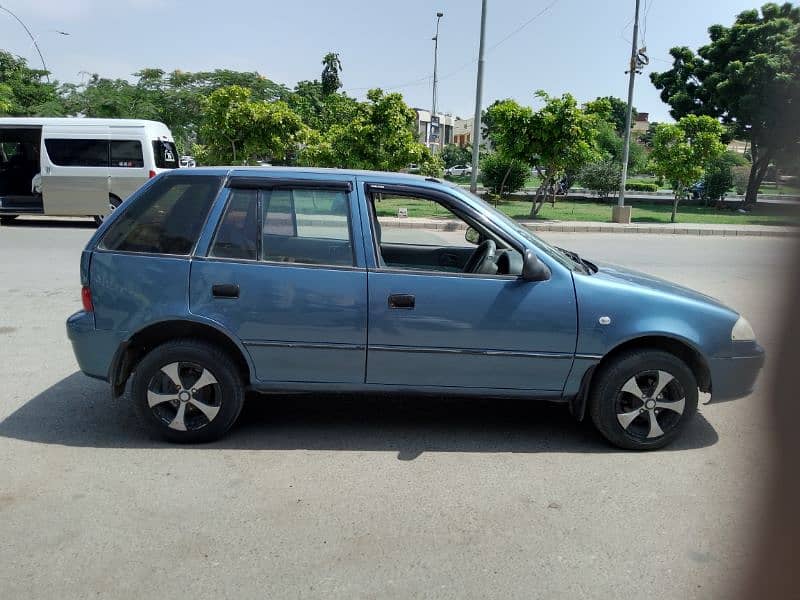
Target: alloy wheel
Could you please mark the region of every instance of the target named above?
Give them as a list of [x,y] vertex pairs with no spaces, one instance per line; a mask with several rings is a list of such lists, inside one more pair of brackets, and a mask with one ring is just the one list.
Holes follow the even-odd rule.
[[195,431],[205,427],[214,420],[221,408],[222,394],[217,378],[207,369],[196,363],[183,361],[170,363],[161,367],[150,379],[147,389],[147,402],[156,417],[168,427],[177,431]]
[[678,425],[685,408],[685,392],[677,378],[664,370],[640,372],[629,379],[622,387],[616,397],[615,410],[618,422],[627,434],[639,440],[650,440],[661,437]]

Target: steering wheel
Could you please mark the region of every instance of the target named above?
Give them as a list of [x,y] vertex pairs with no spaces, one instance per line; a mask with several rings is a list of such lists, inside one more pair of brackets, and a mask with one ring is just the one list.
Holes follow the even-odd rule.
[[493,240],[489,239],[482,242],[471,255],[463,269],[463,273],[490,273],[494,272],[489,266],[495,266],[496,250],[496,244]]

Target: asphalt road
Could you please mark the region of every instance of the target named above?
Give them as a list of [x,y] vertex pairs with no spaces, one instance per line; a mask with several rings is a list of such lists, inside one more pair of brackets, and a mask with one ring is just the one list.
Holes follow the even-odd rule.
[[[768,463],[769,423],[764,382],[751,398],[703,407],[683,438],[665,451],[629,454],[611,448],[588,426],[574,423],[563,408],[541,404],[406,399],[290,397],[249,403],[239,424],[224,441],[203,447],[173,447],[147,438],[126,399],[111,402],[107,386],[79,374],[64,331],[64,318],[79,307],[78,253],[93,231],[68,222],[29,223],[0,230],[0,598],[56,598],[101,597],[238,598],[696,598],[729,597],[750,555],[749,535],[759,516],[758,501]],[[619,234],[552,234],[545,237],[592,258],[620,263],[689,285],[724,300],[748,316],[768,351],[774,349],[789,240]]]

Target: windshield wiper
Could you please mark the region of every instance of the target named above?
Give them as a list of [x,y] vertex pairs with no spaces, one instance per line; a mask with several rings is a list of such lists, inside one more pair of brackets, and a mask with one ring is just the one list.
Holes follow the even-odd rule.
[[560,247],[555,248],[560,251],[582,267],[585,270],[586,274],[591,274],[596,270],[592,268],[591,264],[581,258],[576,252],[565,249]]

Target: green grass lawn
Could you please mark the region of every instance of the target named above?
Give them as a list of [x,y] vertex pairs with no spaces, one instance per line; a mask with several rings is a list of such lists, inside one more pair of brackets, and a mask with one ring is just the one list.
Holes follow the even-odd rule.
[[[800,225],[800,218],[795,217],[767,214],[759,214],[757,210],[747,214],[742,214],[728,210],[719,210],[693,205],[679,205],[677,223]],[[539,220],[585,221],[611,222],[612,203],[567,200],[556,202],[555,206],[545,203],[538,216]],[[375,205],[379,216],[397,216],[399,207],[408,208],[408,217],[450,218],[450,213],[438,205],[430,201],[402,198],[384,198]],[[632,221],[636,223],[670,223],[671,205],[637,203],[633,205]],[[500,202],[497,207],[511,217],[517,219],[529,219],[531,202],[513,200]]]

